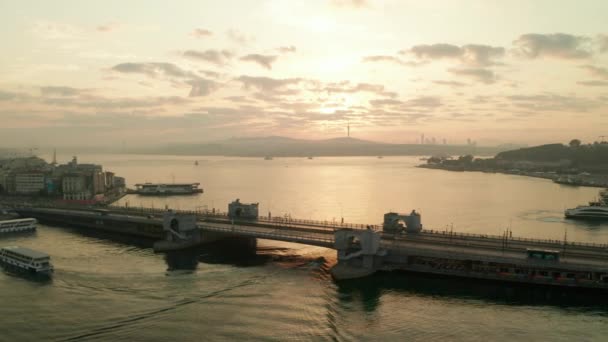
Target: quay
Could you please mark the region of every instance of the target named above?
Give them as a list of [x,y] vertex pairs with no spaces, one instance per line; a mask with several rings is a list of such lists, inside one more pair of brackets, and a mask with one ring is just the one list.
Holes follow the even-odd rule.
[[422,229],[420,214],[413,212],[409,214],[386,213],[382,225],[367,225],[258,216],[257,203],[245,204],[237,200],[229,204],[227,213],[108,206],[103,209],[16,206],[12,209],[22,216],[35,218],[39,221],[155,239],[154,250],[160,252],[183,249],[224,239],[239,239],[251,247],[256,247],[256,238],[312,245],[337,250],[338,262],[330,271],[337,280],[368,276],[378,271],[391,271],[395,270],[491,280],[580,288],[608,289],[608,244],[586,243],[520,238],[507,235],[499,236],[457,233]]

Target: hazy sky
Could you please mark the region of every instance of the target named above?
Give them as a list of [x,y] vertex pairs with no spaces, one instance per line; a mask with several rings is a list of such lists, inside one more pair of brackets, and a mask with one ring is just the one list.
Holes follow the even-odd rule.
[[608,133],[608,1],[525,0],[433,1],[320,0],[190,1],[0,1],[0,145],[14,146],[113,145],[215,140],[235,136],[260,136],[275,135],[319,139],[344,135],[349,120],[353,137],[403,143],[415,142],[421,135],[460,144],[470,137],[482,144],[564,142],[576,137],[588,142]]

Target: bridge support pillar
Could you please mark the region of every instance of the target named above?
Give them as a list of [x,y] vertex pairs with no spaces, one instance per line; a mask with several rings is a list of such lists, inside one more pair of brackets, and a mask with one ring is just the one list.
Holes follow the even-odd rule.
[[164,252],[182,249],[194,246],[201,243],[202,239],[201,233],[196,224],[196,216],[194,215],[179,214],[169,210],[163,215],[163,229],[165,232],[165,240],[157,241],[154,245],[154,252]]
[[338,252],[338,262],[331,270],[332,276],[337,280],[360,278],[371,275],[377,271],[382,265],[386,251],[380,248],[380,235],[371,229],[365,230],[342,229],[335,232],[335,241],[334,246]]

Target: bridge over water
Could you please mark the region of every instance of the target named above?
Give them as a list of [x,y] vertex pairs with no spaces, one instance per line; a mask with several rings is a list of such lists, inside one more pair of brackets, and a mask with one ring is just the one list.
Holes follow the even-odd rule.
[[[156,239],[155,249],[160,252],[190,247],[223,239],[246,239],[254,245],[257,238],[318,246],[338,250],[338,263],[331,271],[338,278],[351,278],[369,275],[378,270],[400,270],[477,278],[578,287],[608,288],[608,245],[602,244],[519,238],[507,235],[499,236],[455,233],[444,231],[422,230],[422,225],[409,230],[406,221],[408,216],[388,212],[382,225],[351,224],[342,222],[305,220],[280,217],[235,217],[229,213],[221,213],[205,211],[185,211],[144,208],[108,207],[104,209],[41,207],[22,206],[13,208],[22,215],[62,225],[72,225],[87,229],[101,230]],[[530,250],[540,252],[541,258],[531,257]]]

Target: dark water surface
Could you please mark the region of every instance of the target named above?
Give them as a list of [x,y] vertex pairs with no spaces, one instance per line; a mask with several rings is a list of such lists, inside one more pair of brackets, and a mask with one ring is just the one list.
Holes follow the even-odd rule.
[[[327,272],[335,260],[335,252],[323,248],[260,240],[255,255],[232,251],[230,246],[211,246],[168,255],[154,254],[146,241],[130,241],[64,228],[41,225],[35,234],[15,235],[0,238],[0,245],[21,245],[50,253],[56,270],[53,280],[40,282],[0,271],[0,341],[71,340],[151,341],[188,340],[514,340],[604,341],[608,335],[608,295],[585,293],[397,273],[381,273],[366,279],[334,283]],[[608,225],[564,221],[562,209],[593,199],[598,189],[559,186],[546,180],[495,174],[447,172],[414,168],[417,158],[288,158],[271,160],[236,158],[101,155],[78,158],[82,162],[97,162],[127,178],[129,184],[146,181],[199,181],[206,192],[199,196],[160,198],[129,196],[121,200],[122,204],[191,209],[204,206],[224,209],[231,199],[260,202],[261,213],[272,211],[273,216],[290,213],[293,217],[338,220],[343,215],[348,222],[379,223],[387,210],[420,211],[425,227],[439,229],[453,226],[454,231],[500,234],[509,225],[514,235],[546,238],[575,240],[608,243]]]

